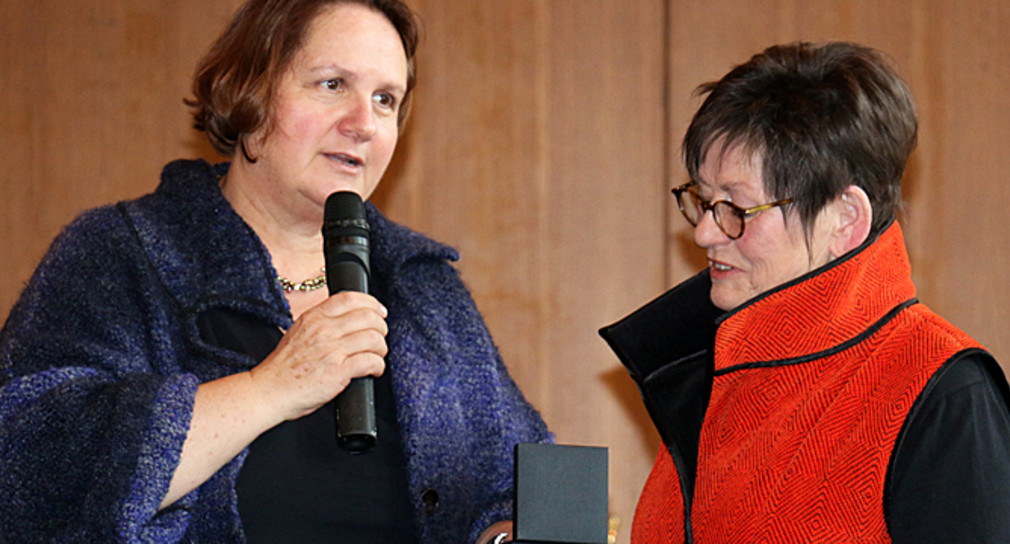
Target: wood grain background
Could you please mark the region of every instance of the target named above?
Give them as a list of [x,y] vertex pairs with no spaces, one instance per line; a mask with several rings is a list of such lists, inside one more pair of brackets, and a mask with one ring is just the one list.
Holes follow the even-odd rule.
[[[633,507],[659,444],[633,385],[595,332],[699,269],[704,264],[667,190],[686,176],[679,160],[679,140],[698,102],[691,94],[696,84],[715,78],[770,44],[799,40],[851,39],[886,51],[912,88],[920,110],[920,142],[906,177],[907,214],[903,219],[920,299],[988,346],[1001,360],[1010,361],[1007,210],[1010,200],[1010,107],[1005,97],[1010,82],[1010,4],[1004,0],[851,0],[509,0],[414,0],[425,26],[416,105],[393,166],[373,200],[391,217],[458,247],[464,255],[460,267],[516,379],[562,442],[610,447],[612,513],[621,520],[618,542],[627,542]],[[190,126],[183,100],[194,64],[240,2],[125,0],[0,0],[0,237],[4,267],[0,280],[0,316],[6,314],[55,233],[82,209],[151,192],[163,163],[182,156],[221,160]]]

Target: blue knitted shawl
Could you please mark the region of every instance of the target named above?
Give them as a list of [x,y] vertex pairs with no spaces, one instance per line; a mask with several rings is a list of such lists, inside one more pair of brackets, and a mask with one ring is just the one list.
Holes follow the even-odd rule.
[[[197,384],[251,368],[255,363],[247,357],[203,342],[197,326],[198,315],[212,308],[229,308],[245,312],[286,330],[291,324],[290,313],[265,247],[223,197],[215,180],[228,166],[180,160],[166,166],[158,190],[142,198],[85,212],[59,234],[0,331],[0,542],[244,542],[233,486],[245,454],[239,455],[204,484],[165,510],[158,511],[185,441]],[[386,288],[381,301],[390,309],[387,364],[393,380],[419,540],[423,544],[470,542],[490,523],[511,517],[512,449],[517,442],[546,442],[552,439],[538,413],[528,404],[508,374],[467,289],[450,263],[459,258],[454,250],[387,220],[370,204],[366,209],[372,232],[372,273]]]

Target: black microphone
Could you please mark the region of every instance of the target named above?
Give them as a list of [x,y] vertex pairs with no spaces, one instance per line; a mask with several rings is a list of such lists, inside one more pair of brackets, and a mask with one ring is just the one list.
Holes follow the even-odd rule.
[[[346,191],[330,194],[325,203],[323,233],[327,283],[330,295],[347,290],[367,293],[370,273],[369,240],[369,227],[365,217],[364,205],[359,195]],[[377,435],[374,401],[374,379],[370,376],[351,379],[349,386],[336,397],[336,432],[338,444],[349,453],[359,454],[368,451],[375,443]]]

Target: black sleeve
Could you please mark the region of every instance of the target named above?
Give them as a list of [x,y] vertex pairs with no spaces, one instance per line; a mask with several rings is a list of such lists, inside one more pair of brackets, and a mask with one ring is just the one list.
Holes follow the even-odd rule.
[[885,499],[885,513],[894,543],[948,543],[953,542],[1010,543],[1010,420],[1006,379],[997,363],[985,352],[975,351],[947,363],[932,379],[914,406],[896,444]]

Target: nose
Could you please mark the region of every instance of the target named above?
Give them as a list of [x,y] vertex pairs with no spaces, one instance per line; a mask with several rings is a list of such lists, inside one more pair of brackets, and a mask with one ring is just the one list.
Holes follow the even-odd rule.
[[362,97],[349,102],[347,110],[343,114],[339,122],[339,129],[341,133],[357,141],[366,141],[371,139],[375,135],[377,128],[377,123],[371,97]]
[[732,241],[721,229],[716,222],[712,210],[706,210],[700,217],[697,224],[694,228],[693,235],[695,243],[699,246],[705,248],[713,247],[720,244],[724,244]]

